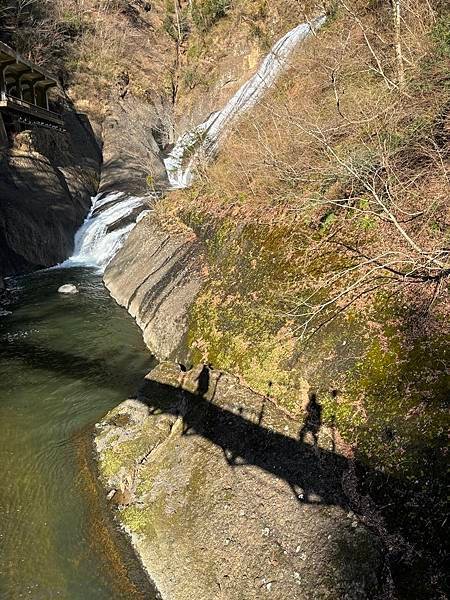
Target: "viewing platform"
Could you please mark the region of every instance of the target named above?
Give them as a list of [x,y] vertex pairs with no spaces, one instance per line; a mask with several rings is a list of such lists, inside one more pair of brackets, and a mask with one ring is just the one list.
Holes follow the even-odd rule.
[[42,68],[25,59],[13,49],[0,41],[0,113],[3,118],[4,126],[13,125],[19,128],[30,126],[40,126],[63,130],[64,124],[62,115],[51,110],[49,104],[49,90],[60,87],[58,80]]

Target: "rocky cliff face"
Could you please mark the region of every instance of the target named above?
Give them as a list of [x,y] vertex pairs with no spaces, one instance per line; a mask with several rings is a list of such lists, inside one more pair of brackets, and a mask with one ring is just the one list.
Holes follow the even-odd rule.
[[[198,213],[185,215],[185,227],[179,231],[167,220],[163,226],[159,217],[150,214],[138,225],[106,271],[105,282],[116,299],[136,318],[149,348],[161,358],[169,358],[187,364],[203,362],[238,375],[263,397],[270,396],[281,410],[286,411],[300,430],[310,392],[314,389],[322,408],[324,431],[336,429],[353,448],[359,461],[357,486],[378,503],[386,527],[405,541],[388,543],[400,591],[409,594],[414,587],[418,598],[432,598],[436,590],[429,587],[429,577],[436,577],[438,590],[442,556],[441,524],[445,513],[445,491],[439,475],[445,470],[446,455],[444,434],[447,417],[448,380],[445,368],[448,345],[446,335],[436,330],[431,335],[410,329],[406,306],[385,299],[362,315],[353,313],[322,330],[309,345],[298,345],[287,327],[280,326],[280,315],[276,308],[278,273],[289,273],[292,264],[284,259],[284,230],[261,231],[250,226],[236,227],[234,221],[205,218]],[[168,475],[157,459],[150,471],[142,470],[142,487]],[[154,520],[153,509],[135,515],[139,525],[131,524],[129,531],[139,531]],[[139,430],[139,439],[155,435],[160,426],[152,418],[146,421],[145,435]],[[208,477],[197,500],[199,504],[213,484]],[[141,452],[132,448],[129,457],[132,464],[139,464]],[[147,544],[134,537],[139,552],[148,557]],[[206,409],[199,417],[199,427],[206,427],[210,415]],[[253,453],[256,444],[247,436],[245,452]],[[159,530],[159,540],[174,533],[168,528]],[[214,459],[212,472],[220,472],[220,461]],[[174,487],[174,498],[189,493]],[[168,442],[171,452],[178,453],[180,446]],[[245,408],[250,396],[242,393],[241,402]],[[157,563],[148,558],[151,574]],[[323,519],[319,510],[312,518]],[[123,472],[132,472],[128,462]],[[415,559],[407,548],[415,548]],[[315,595],[294,597],[315,599]],[[241,510],[233,508],[234,518]]]
[[162,148],[167,143],[169,127],[168,122],[169,108],[162,103],[148,103],[130,94],[122,98],[112,98],[108,106],[107,113],[102,123],[103,163],[101,175],[100,192],[123,191],[129,194],[140,195],[159,189],[163,189],[167,183],[167,175],[162,159]]
[[90,199],[97,191],[101,161],[101,152],[87,117],[70,110],[65,110],[66,134],[39,129],[18,134],[11,149],[4,150],[0,156],[0,255],[0,276],[7,276],[57,264],[69,256],[72,251],[75,233],[84,219],[90,206]]
[[201,286],[202,278],[201,274],[203,265],[202,246],[190,230],[170,231],[162,227],[157,217],[153,214],[147,214],[131,233],[124,247],[107,267],[104,278],[105,284],[118,303],[126,307],[142,330],[145,342],[156,356],[163,359],[171,358],[181,362],[189,362],[189,350],[186,341],[189,309]]

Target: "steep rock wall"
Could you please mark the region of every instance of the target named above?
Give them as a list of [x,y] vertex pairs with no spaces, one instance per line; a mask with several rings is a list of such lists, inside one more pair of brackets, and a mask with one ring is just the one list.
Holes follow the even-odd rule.
[[143,336],[147,345],[156,356],[163,359],[169,358],[183,362],[189,361],[189,354],[186,342],[189,310],[201,286],[203,261],[201,244],[190,230],[174,232],[163,228],[155,214],[149,213],[138,224],[128,237],[124,246],[108,266],[104,276],[104,282],[117,302],[126,308],[143,331]]
[[107,112],[102,124],[103,161],[100,188],[100,192],[123,191],[130,194],[141,195],[159,189],[164,188],[167,183],[167,175],[162,159],[162,146],[166,143],[168,127],[167,120],[171,110],[161,102],[148,103],[128,93],[124,98],[118,97],[112,98],[108,105]]
[[97,191],[101,161],[101,152],[87,117],[67,107],[64,114],[66,133],[62,133],[39,129],[18,134],[11,149],[4,150],[0,155],[0,276],[7,276],[53,265],[67,258],[72,251],[75,233],[85,217],[90,205],[90,199]]
[[185,227],[182,234],[170,231],[167,219],[164,228],[155,216],[150,215],[139,224],[105,274],[105,281],[116,299],[129,310],[143,330],[146,343],[160,358],[170,357],[181,362],[206,363],[240,376],[247,384],[299,420],[304,416],[309,393],[314,390],[322,407],[322,422],[354,446],[356,455],[364,466],[359,472],[361,486],[382,507],[381,513],[389,530],[403,536],[421,557],[411,562],[405,544],[390,546],[397,573],[397,585],[418,589],[418,597],[427,597],[429,568],[439,573],[440,548],[432,561],[430,552],[440,547],[442,532],[440,528],[445,510],[445,489],[438,481],[446,460],[444,431],[447,418],[448,379],[445,368],[448,345],[444,334],[412,332],[409,326],[407,307],[381,297],[376,305],[362,313],[351,312],[322,329],[308,345],[303,344],[285,322],[278,308],[279,288],[294,267],[284,252],[284,228],[260,229],[225,220],[184,213]]

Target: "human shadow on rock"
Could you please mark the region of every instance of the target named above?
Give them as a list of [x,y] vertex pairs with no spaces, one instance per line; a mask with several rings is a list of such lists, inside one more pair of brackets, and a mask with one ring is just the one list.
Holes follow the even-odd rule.
[[210,385],[209,370],[204,366],[197,379],[197,393],[192,393],[180,388],[146,379],[137,398],[146,404],[152,414],[165,413],[184,417],[184,434],[201,436],[219,447],[231,468],[255,466],[283,480],[290,486],[299,502],[329,505],[338,505],[347,509],[351,504],[344,491],[342,483],[343,477],[349,468],[349,459],[328,450],[308,444],[301,440],[283,434],[251,421],[241,414],[220,406],[205,397]]

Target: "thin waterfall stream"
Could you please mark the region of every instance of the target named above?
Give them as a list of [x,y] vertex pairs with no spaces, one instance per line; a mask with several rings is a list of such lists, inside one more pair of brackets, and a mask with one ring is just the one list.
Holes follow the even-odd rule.
[[[3,431],[0,441],[0,458],[4,475],[0,492],[0,596],[1,600],[66,598],[84,600],[155,598],[156,594],[131,554],[124,550],[101,516],[101,503],[93,502],[93,493],[82,474],[89,438],[85,432],[110,409],[134,393],[141,379],[154,364],[131,317],[112,300],[102,283],[101,273],[124,243],[131,230],[151,207],[152,195],[138,197],[119,192],[95,196],[89,215],[76,235],[74,255],[57,267],[10,280],[7,304],[0,312],[0,409]],[[171,188],[188,187],[193,180],[196,161],[201,157],[212,158],[235,119],[258,102],[283,71],[298,44],[324,23],[326,17],[319,17],[310,24],[301,24],[278,41],[255,74],[230,100],[227,105],[193,130],[182,135],[165,162]],[[59,286],[68,282],[75,283],[79,293],[72,295],[57,294]]]
[[303,23],[286,33],[282,38],[278,40],[261,63],[256,73],[239,89],[222,109],[211,114],[206,121],[181,136],[177,141],[172,151],[164,161],[171,186],[176,189],[188,187],[193,182],[196,163],[200,160],[207,161],[213,159],[218,150],[220,143],[229,131],[234,122],[244,113],[256,105],[273,85],[289,65],[289,60],[298,45],[322,26],[326,20],[326,16],[321,15],[309,23]]

